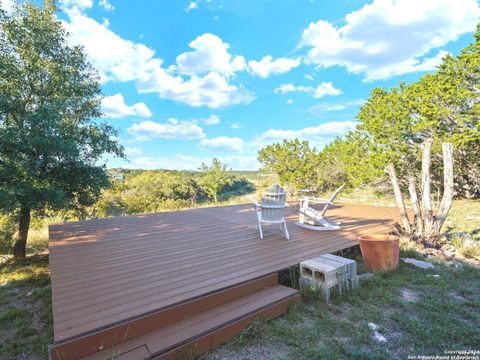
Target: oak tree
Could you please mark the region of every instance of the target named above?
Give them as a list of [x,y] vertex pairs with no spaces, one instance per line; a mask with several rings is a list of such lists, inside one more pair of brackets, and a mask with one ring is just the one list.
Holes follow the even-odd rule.
[[25,257],[31,210],[46,208],[61,209],[92,205],[102,189],[109,184],[105,168],[99,163],[106,154],[123,156],[123,149],[116,139],[116,132],[114,128],[97,120],[100,116],[101,89],[97,72],[88,61],[81,47],[68,45],[68,35],[55,15],[54,1],[45,1],[44,7],[39,7],[29,3],[19,6],[9,16],[0,8],[0,206],[2,211],[18,212],[18,232],[14,247],[14,256]]

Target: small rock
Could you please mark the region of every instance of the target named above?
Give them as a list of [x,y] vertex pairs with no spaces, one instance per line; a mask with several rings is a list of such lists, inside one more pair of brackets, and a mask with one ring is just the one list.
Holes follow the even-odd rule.
[[447,233],[446,236],[447,239],[458,238],[462,238],[466,241],[471,240],[473,240],[473,238],[471,234],[464,232],[450,232],[452,233]]
[[374,274],[372,273],[365,273],[358,275],[359,280],[362,281],[366,280],[374,276]]
[[381,334],[377,331],[378,327],[375,323],[368,323],[368,327],[373,331],[373,336],[376,341],[381,342],[387,342],[387,339]]
[[434,274],[433,277],[438,278],[441,276],[438,274]]
[[402,261],[406,263],[411,264],[419,268],[427,269],[431,269],[434,268],[434,265],[426,261],[419,260],[411,258],[401,258]]
[[378,341],[379,342],[387,342],[387,339],[381,334],[376,331],[374,333],[374,339]]
[[410,289],[404,288],[405,289],[401,289],[401,295],[403,300],[407,302],[413,302],[417,301],[418,295],[416,292]]
[[30,291],[25,295],[28,297],[32,295],[32,291]]

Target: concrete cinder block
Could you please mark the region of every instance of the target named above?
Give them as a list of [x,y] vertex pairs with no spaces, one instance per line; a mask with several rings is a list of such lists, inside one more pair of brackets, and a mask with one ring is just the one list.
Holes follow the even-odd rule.
[[355,260],[353,260],[334,255],[330,254],[320,256],[322,257],[330,260],[339,262],[346,265],[348,270],[348,277],[349,279],[354,277],[357,276],[357,265]]
[[360,282],[360,278],[359,276],[355,276],[352,278],[348,279],[349,289],[358,289],[359,287]]
[[323,293],[327,303],[329,303],[332,290],[337,290],[341,293],[345,290],[354,289],[359,287],[359,278],[357,275],[356,261],[329,254],[301,262],[300,265],[300,276],[299,283],[303,286],[308,286],[319,290]]
[[324,297],[326,305],[330,303],[332,290],[336,288],[337,286],[338,285],[328,286],[326,285],[313,280],[308,278],[304,278],[302,276],[299,280],[300,287],[309,287],[315,289],[315,291],[320,291]]
[[323,284],[329,287],[333,286],[337,284],[337,270],[334,266],[324,263],[320,258],[314,258],[300,263],[300,273],[301,277],[314,281],[320,284]]

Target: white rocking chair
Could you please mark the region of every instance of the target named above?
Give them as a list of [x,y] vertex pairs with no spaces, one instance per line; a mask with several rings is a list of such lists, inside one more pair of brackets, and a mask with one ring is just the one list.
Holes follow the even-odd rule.
[[[333,193],[329,200],[321,199],[310,197],[304,197],[300,202],[299,217],[299,221],[294,223],[297,225],[304,228],[311,230],[316,230],[325,231],[336,230],[340,229],[340,223],[335,222],[331,222],[325,219],[325,214],[329,206],[333,205],[334,201],[338,194],[342,191],[346,184],[343,184]],[[325,204],[325,205],[321,211],[315,209],[309,206],[310,203]]]
[[253,201],[256,213],[256,230],[258,230],[260,234],[260,238],[263,239],[263,233],[262,224],[280,224],[280,229],[284,232],[286,239],[289,239],[289,235],[284,214],[285,208],[289,206],[286,202],[286,194],[279,185],[274,185],[271,190],[263,194],[261,202]]

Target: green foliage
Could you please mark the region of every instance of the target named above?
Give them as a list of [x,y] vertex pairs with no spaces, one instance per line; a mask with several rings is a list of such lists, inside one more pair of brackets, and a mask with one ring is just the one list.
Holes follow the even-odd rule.
[[211,198],[217,203],[219,195],[225,187],[232,184],[233,180],[230,174],[226,164],[222,164],[220,160],[216,158],[213,158],[211,167],[203,162],[199,170],[201,173],[198,183],[203,191]]
[[24,241],[28,232],[28,215],[32,209],[41,209],[48,205],[52,209],[72,208],[92,205],[100,194],[101,189],[110,184],[104,167],[97,165],[105,154],[123,155],[122,149],[115,137],[117,133],[110,125],[93,120],[100,116],[100,86],[98,74],[88,61],[81,48],[68,46],[67,35],[61,23],[55,16],[55,9],[51,2],[47,2],[43,9],[29,3],[18,7],[10,17],[0,9],[0,210],[7,211],[21,209],[20,223],[23,230],[19,232]]
[[16,230],[16,225],[14,217],[11,215],[0,215],[0,254],[6,254],[11,253],[13,242],[13,237]]
[[474,38],[475,42],[463,49],[457,57],[447,56],[434,74],[425,74],[419,81],[409,84],[401,82],[398,87],[390,89],[375,88],[366,102],[361,108],[358,115],[359,125],[343,139],[336,139],[322,150],[319,154],[304,141],[295,140],[267,146],[259,152],[259,161],[263,164],[264,168],[277,174],[283,183],[290,184],[297,188],[308,187],[323,191],[337,186],[344,182],[351,186],[358,186],[370,183],[381,177],[387,164],[393,163],[400,179],[406,179],[406,175],[416,174],[421,166],[421,151],[420,146],[426,138],[432,137],[435,141],[432,150],[432,161],[431,170],[433,187],[440,191],[443,185],[443,166],[441,154],[441,142],[451,142],[454,147],[455,168],[455,186],[458,194],[468,198],[480,196],[480,89],[478,85],[480,77],[480,25]]
[[[196,206],[203,203],[214,196],[206,193],[205,189],[205,173],[168,170],[134,170],[114,169],[110,171],[112,186],[103,191],[98,201],[92,208],[88,208],[89,217],[103,217],[169,210],[174,210]],[[236,196],[240,196],[254,191],[255,189],[252,183],[239,173],[234,173],[225,170],[224,166],[220,165],[223,170],[222,177],[214,177],[208,171],[208,180],[219,180],[225,183],[216,195],[218,199],[226,200]]]
[[192,176],[185,176],[181,172],[167,171],[158,170],[160,171],[153,171],[143,172],[126,178],[122,186],[124,190],[122,193],[122,202],[129,213],[154,212],[173,206],[173,208],[185,207],[187,205],[194,202],[198,192],[198,188],[194,182]]
[[341,185],[345,183],[352,187],[358,187],[372,182],[383,174],[383,170],[381,162],[376,158],[368,155],[371,154],[371,141],[360,132],[351,132],[344,138],[338,138],[324,148],[319,154],[318,166],[316,169],[317,184],[318,191],[329,191],[337,188]]
[[99,124],[92,119],[100,116],[100,87],[98,74],[88,62],[81,48],[68,46],[67,36],[60,21],[56,20],[52,6],[41,9],[31,4],[26,4],[9,17],[1,13],[0,20],[0,196],[2,207],[8,211],[19,207],[40,208],[47,204],[53,207],[62,208],[77,204],[82,205],[92,204],[98,196],[101,188],[108,185],[108,179],[103,168],[95,165],[105,153],[122,154],[122,149],[113,137],[117,132],[106,124]]
[[437,187],[442,187],[442,164],[441,149],[441,142],[450,142],[454,145],[456,191],[467,197],[480,196],[480,117],[480,100],[478,82],[480,75],[480,27],[475,36],[475,42],[463,49],[457,57],[447,56],[436,73],[425,75],[418,81],[409,85],[401,83],[399,87],[388,91],[384,89],[374,89],[366,104],[362,107],[358,116],[360,123],[357,131],[365,133],[372,141],[370,156],[377,159],[380,164],[394,163],[397,170],[401,175],[414,173],[420,166],[420,144],[428,137],[432,137],[435,141],[432,151],[432,171],[434,180],[437,179]]
[[318,153],[315,148],[311,148],[307,141],[301,141],[295,139],[293,140],[284,140],[280,145],[279,143],[266,146],[259,151],[258,160],[262,163],[265,170],[273,172],[278,175],[279,179],[282,184],[287,184],[292,186],[296,189],[302,189],[316,187],[317,184],[315,176],[315,170],[318,165]]
[[319,192],[332,190],[345,183],[351,186],[358,186],[372,181],[382,174],[382,170],[375,159],[365,155],[370,152],[370,145],[367,138],[358,132],[350,132],[344,139],[338,138],[328,145],[320,152],[310,146],[307,141],[291,140],[284,140],[283,143],[270,145],[260,150],[258,159],[263,165],[265,170],[274,172],[278,175],[282,184],[288,184],[298,190],[308,188]]

